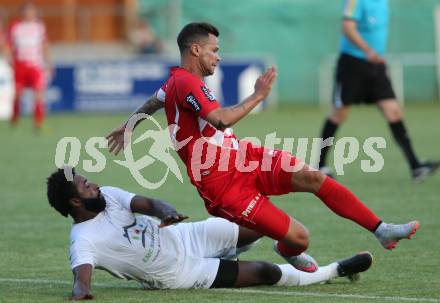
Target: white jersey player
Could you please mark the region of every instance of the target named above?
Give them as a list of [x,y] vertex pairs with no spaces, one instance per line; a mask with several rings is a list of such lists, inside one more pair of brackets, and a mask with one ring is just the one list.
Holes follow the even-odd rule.
[[[133,194],[116,187],[100,187],[71,170],[72,181],[67,180],[63,169],[59,169],[48,178],[48,198],[51,205],[64,216],[70,215],[74,221],[70,237],[70,260],[74,278],[74,286],[71,299],[92,299],[91,288],[91,278],[93,268],[103,269],[119,278],[139,281],[146,289],[176,289],[230,287],[242,287],[258,285],[298,286],[322,282],[341,276],[352,276],[369,268],[372,262],[371,253],[362,253],[350,258],[321,267],[315,273],[308,273],[297,270],[289,264],[278,265],[266,262],[254,261],[250,262],[230,260],[251,247],[262,235],[220,218],[211,218],[200,222],[171,225],[187,218],[179,213],[170,205],[162,201]],[[151,217],[157,217],[160,221]]]

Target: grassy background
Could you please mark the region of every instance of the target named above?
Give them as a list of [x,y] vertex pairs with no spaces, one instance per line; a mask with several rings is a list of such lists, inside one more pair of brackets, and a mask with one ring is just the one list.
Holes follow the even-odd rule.
[[[439,242],[440,224],[438,217],[440,206],[440,172],[421,184],[412,184],[406,163],[392,139],[385,122],[374,108],[361,107],[354,109],[349,119],[339,132],[338,136],[352,136],[362,140],[370,136],[384,136],[388,146],[382,153],[385,159],[385,168],[379,173],[362,173],[359,162],[367,157],[361,153],[359,159],[345,167],[346,175],[337,178],[352,190],[387,222],[405,222],[412,219],[420,219],[422,226],[412,241],[404,241],[392,252],[383,250],[373,236],[351,222],[334,215],[311,194],[297,194],[272,198],[275,203],[305,224],[311,232],[311,245],[309,251],[322,265],[365,249],[371,251],[376,260],[369,272],[365,273],[359,283],[351,284],[343,280],[326,285],[319,285],[300,288],[252,288],[250,292],[223,290],[142,291],[136,283],[118,280],[103,272],[95,271],[93,292],[100,302],[144,302],[148,301],[171,302],[294,302],[368,302],[403,301],[413,298],[426,302],[440,302],[440,246]],[[50,117],[42,133],[34,134],[30,118],[25,118],[17,128],[11,129],[6,122],[0,122],[1,209],[0,214],[0,302],[59,302],[67,300],[71,290],[71,274],[68,261],[68,236],[72,220],[62,217],[50,208],[46,199],[45,179],[54,169],[55,148],[59,139],[65,136],[77,136],[84,145],[88,137],[104,135],[124,119],[126,115],[58,115]],[[102,185],[114,185],[143,195],[159,197],[172,203],[192,221],[203,219],[208,216],[202,202],[182,171],[185,180],[183,184],[170,174],[165,185],[155,191],[147,191],[138,185],[127,170],[112,161],[116,158],[103,151],[107,158],[107,166],[102,173],[88,173],[88,178]],[[317,137],[325,114],[315,108],[295,107],[266,112],[248,117],[235,126],[234,130],[239,137],[256,136],[263,140],[266,134],[276,131],[278,137]],[[440,159],[440,106],[435,104],[406,107],[406,121],[416,149],[421,158]],[[282,262],[271,250],[271,240],[265,239],[257,248],[243,255],[243,259],[260,259]],[[164,170],[163,165],[153,165],[145,169],[144,174],[152,181],[161,177]],[[146,145],[135,148],[138,159],[146,149]],[[164,114],[157,114],[159,121],[164,125]],[[145,123],[138,129],[141,131],[153,125]],[[90,159],[82,149],[82,159]]]

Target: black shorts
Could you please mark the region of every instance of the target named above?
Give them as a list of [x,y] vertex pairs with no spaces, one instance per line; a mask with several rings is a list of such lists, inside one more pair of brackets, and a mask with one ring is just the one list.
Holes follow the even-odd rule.
[[218,271],[215,279],[213,283],[210,288],[229,288],[234,287],[235,284],[238,276],[239,268],[238,262],[230,260],[220,259],[220,262]]
[[387,74],[387,68],[385,64],[374,64],[362,59],[357,58],[346,54],[341,54],[337,64],[336,77],[333,102],[334,106],[338,108],[344,106],[365,103],[369,104],[386,99],[395,99],[395,94],[393,90],[391,82]]

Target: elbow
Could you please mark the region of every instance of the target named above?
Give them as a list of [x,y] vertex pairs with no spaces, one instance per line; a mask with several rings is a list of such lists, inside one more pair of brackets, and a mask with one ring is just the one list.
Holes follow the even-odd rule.
[[228,109],[225,109],[221,108],[223,109],[218,109],[211,112],[207,115],[206,120],[214,127],[219,130],[222,130],[226,128],[231,127],[234,123],[234,118],[233,116]]
[[217,122],[213,124],[214,127],[219,130],[223,130],[232,126],[233,125],[232,121],[229,121],[224,119],[220,119],[216,121]]
[[349,26],[348,26],[344,24],[342,27],[342,32],[345,36],[349,36],[351,32]]
[[355,22],[351,20],[347,20],[343,22],[342,29],[342,33],[348,37],[349,37],[357,30]]

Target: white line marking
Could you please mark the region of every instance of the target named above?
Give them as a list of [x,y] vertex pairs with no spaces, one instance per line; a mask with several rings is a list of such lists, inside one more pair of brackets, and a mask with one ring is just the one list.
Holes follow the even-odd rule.
[[[375,296],[355,294],[340,294],[308,292],[290,291],[269,291],[253,289],[212,289],[209,291],[224,292],[242,294],[258,294],[271,296],[275,295],[282,296],[296,296],[311,297],[330,298],[353,299],[378,300],[381,301],[394,301],[417,302],[427,302],[440,303],[440,298],[423,298],[411,297],[389,296]],[[47,284],[51,284],[71,286],[73,282],[69,281],[39,279],[24,279],[4,278],[0,278],[0,282],[9,283]],[[108,288],[112,287],[125,288],[139,288],[132,285],[122,286],[121,284],[113,283],[93,283],[93,287],[99,287]]]
[[261,294],[268,295],[293,296],[318,297],[329,298],[335,298],[362,299],[376,300],[389,301],[395,301],[418,302],[440,302],[440,299],[436,298],[414,298],[410,297],[390,296],[374,296],[355,294],[339,294],[325,293],[305,292],[291,291],[293,292],[274,291],[270,291],[251,289],[214,289],[214,291],[221,291],[237,293]]

